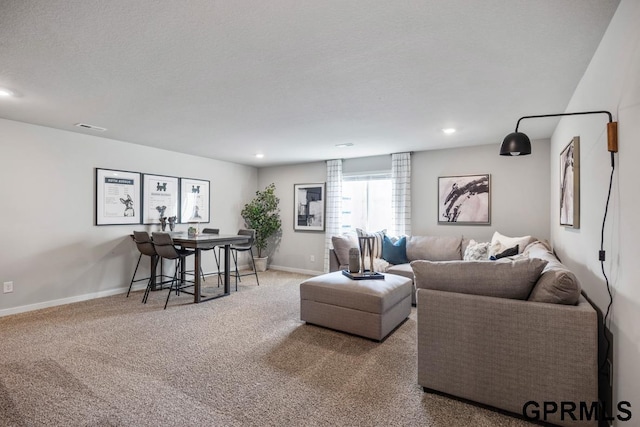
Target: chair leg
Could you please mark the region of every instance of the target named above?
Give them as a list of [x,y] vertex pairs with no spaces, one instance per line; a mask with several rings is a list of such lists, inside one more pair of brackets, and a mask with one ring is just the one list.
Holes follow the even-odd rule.
[[[152,277],[150,277],[146,288],[144,293],[142,302],[146,305],[148,298],[152,285]],[[157,267],[159,257],[157,255],[152,258],[152,271],[154,271]]]
[[256,267],[255,262],[253,255],[252,248],[250,248],[250,254],[253,267],[253,269],[256,279],[258,287],[259,285],[259,281]]
[[141,260],[142,254],[143,253],[140,253],[135,270],[134,271],[126,297],[128,298],[129,295],[138,269]]
[[167,295],[167,298],[165,304],[164,309],[166,309],[168,304],[169,298],[173,289],[174,284],[176,284],[177,287],[177,272],[178,274],[177,268],[176,270],[173,277],[169,291]]
[[238,281],[242,281],[241,280],[239,273],[237,261],[238,257],[238,254],[236,250],[232,250],[232,255],[234,262],[235,268],[235,272],[236,286]]

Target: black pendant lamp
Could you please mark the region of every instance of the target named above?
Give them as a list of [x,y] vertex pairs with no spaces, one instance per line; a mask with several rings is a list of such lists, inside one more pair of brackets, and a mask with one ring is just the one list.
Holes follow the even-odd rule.
[[617,152],[617,122],[613,122],[611,113],[607,111],[591,111],[587,112],[565,113],[528,116],[524,116],[519,119],[516,126],[515,132],[511,133],[504,138],[500,150],[500,155],[505,156],[518,156],[531,154],[531,142],[528,136],[523,133],[517,131],[521,120],[532,118],[555,117],[573,115],[598,114],[607,114],[609,118],[609,122],[607,127],[608,135],[608,151],[613,152]]

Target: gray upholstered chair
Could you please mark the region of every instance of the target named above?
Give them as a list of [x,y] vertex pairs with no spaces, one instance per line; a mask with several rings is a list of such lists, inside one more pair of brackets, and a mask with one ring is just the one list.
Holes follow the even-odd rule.
[[134,241],[139,252],[139,256],[130,284],[127,294],[127,299],[135,282],[147,281],[147,287],[145,291],[145,298],[148,293],[152,285],[153,275],[143,278],[135,279],[140,262],[143,255],[149,256],[151,259],[151,272],[155,271],[158,261],[158,255],[156,252],[150,237],[146,231],[133,231]]
[[176,266],[174,274],[164,307],[166,309],[171,294],[175,288],[176,295],[179,295],[181,291],[193,295],[192,292],[183,291],[183,289],[194,285],[194,282],[180,282],[177,277],[179,271],[184,270],[185,266],[186,257],[194,254],[194,251],[179,248],[175,246],[169,233],[161,232],[153,232],[152,234],[153,244],[158,256],[165,259],[174,260]]
[[[215,247],[208,249],[201,249],[204,251],[212,250],[215,259],[217,271],[216,273],[209,273],[205,274],[202,269],[202,267],[200,268],[200,272],[202,276],[203,280],[205,280],[205,276],[212,274],[217,274],[218,278],[218,288],[221,283],[221,277],[219,257],[215,250]],[[219,234],[219,228],[205,228],[202,230],[202,234],[215,234],[215,235]]]
[[[238,231],[238,235],[245,235],[250,237],[248,242],[246,244],[238,245],[230,245],[230,251],[233,258],[235,269],[235,275],[234,273],[235,280],[236,292],[238,283],[241,277],[249,275],[255,275],[258,287],[259,285],[259,279],[257,273],[253,256],[252,248],[255,242],[256,231],[253,229],[241,229]],[[238,252],[247,252],[247,250],[250,254],[250,261],[252,264],[253,269],[253,273],[239,274],[237,261],[238,259]],[[219,259],[221,259],[220,250],[219,252]]]

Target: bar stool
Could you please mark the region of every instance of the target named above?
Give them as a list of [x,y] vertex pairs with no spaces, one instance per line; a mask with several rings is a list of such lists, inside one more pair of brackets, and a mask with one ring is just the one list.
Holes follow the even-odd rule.
[[[154,276],[153,272],[155,272],[159,258],[149,235],[146,231],[134,231],[133,233],[136,246],[140,254],[134,271],[126,297],[128,298],[132,288],[133,283],[143,281],[148,281],[143,300],[143,303],[152,284],[152,280]],[[151,262],[151,276],[139,279],[135,279],[142,255],[150,256]]]
[[[252,229],[241,229],[238,231],[238,235],[245,235],[250,237],[248,242],[246,244],[238,245],[230,245],[230,251],[234,260],[235,268],[235,272],[234,276],[235,278],[236,292],[237,290],[237,285],[240,278],[249,275],[254,274],[256,278],[257,284],[259,287],[259,281],[257,273],[253,256],[252,247],[255,241],[256,230]],[[253,268],[253,273],[239,274],[237,261],[238,257],[238,252],[245,252],[250,251],[250,257]],[[219,249],[219,258],[221,258],[220,251]]]
[[179,295],[181,291],[193,295],[192,292],[183,291],[183,289],[194,285],[193,282],[179,282],[177,276],[179,271],[184,272],[186,257],[194,254],[194,251],[178,248],[174,244],[170,234],[162,232],[153,232],[152,234],[153,244],[159,257],[175,261],[176,268],[174,274],[164,307],[166,309],[171,294],[175,287],[176,295]]
[[[221,284],[220,269],[220,261],[218,255],[215,250],[217,246],[214,247],[206,249],[201,250],[204,251],[212,250],[214,255],[217,271],[216,273],[218,277],[218,288]],[[202,230],[202,234],[212,234],[219,235],[219,228],[205,228]],[[201,268],[201,274],[204,281],[205,279],[205,275]],[[206,273],[209,275],[214,273]]]

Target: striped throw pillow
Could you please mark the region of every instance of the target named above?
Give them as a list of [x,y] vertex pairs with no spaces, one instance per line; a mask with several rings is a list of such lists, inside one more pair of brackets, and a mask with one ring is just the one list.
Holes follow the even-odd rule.
[[386,229],[375,232],[368,232],[359,228],[356,228],[356,232],[359,237],[375,237],[372,250],[374,258],[382,258],[382,245],[386,231]]

